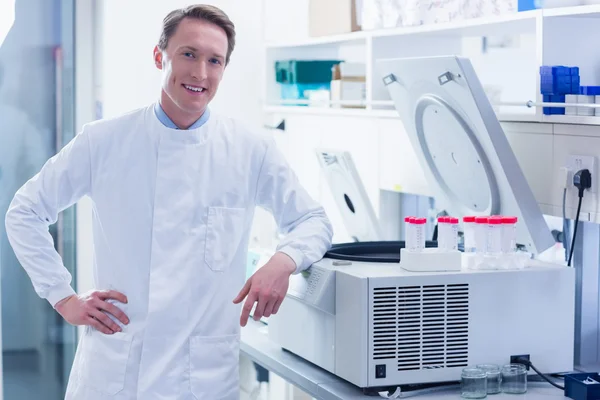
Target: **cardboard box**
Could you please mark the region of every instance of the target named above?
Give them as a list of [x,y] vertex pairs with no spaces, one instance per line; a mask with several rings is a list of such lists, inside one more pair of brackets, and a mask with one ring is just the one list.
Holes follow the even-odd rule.
[[349,33],[361,30],[359,23],[359,16],[360,0],[310,0],[309,7],[309,33],[311,37],[315,37]]
[[[332,78],[330,90],[332,102],[337,101],[355,101],[360,102],[366,100],[366,67],[364,64],[352,63],[341,63],[333,67],[332,72]],[[333,103],[331,108],[365,108],[365,104],[347,105],[337,104]]]

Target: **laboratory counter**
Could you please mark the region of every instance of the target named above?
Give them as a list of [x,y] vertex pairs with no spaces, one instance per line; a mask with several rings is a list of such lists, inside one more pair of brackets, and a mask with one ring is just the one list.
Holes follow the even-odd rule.
[[[253,361],[319,400],[343,400],[374,399],[382,397],[365,395],[359,388],[312,364],[295,355],[283,350],[271,341],[268,336],[268,326],[261,322],[250,320],[247,325],[242,329],[240,351]],[[543,382],[528,382],[528,393],[521,395],[496,394],[487,397],[494,400],[508,399],[517,400],[567,399],[561,391]],[[458,385],[451,387],[428,389],[401,393],[401,398],[410,397],[421,400],[440,399],[453,399],[460,398],[460,389]]]

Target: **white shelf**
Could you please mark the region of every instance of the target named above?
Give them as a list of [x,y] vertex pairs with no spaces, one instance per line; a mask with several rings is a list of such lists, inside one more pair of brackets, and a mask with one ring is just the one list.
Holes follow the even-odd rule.
[[438,35],[442,34],[445,36],[492,36],[496,34],[517,33],[527,30],[534,31],[537,18],[542,15],[541,10],[533,10],[494,17],[466,19],[454,21],[447,23],[432,24],[410,27],[401,27],[368,32],[373,38],[382,37],[412,35]]
[[284,48],[322,45],[341,44],[349,44],[366,40],[369,35],[369,32],[359,31],[345,34],[318,37],[314,37],[303,40],[275,43],[267,43],[265,47],[274,49],[279,48]]
[[589,125],[600,125],[600,116],[584,116],[562,115],[543,115],[542,121],[547,123],[564,124]]
[[492,35],[496,33],[518,32],[535,29],[536,18],[542,16],[542,10],[534,10],[521,12],[495,17],[477,18],[453,21],[448,23],[432,24],[417,26],[392,28],[368,31],[363,31],[323,37],[315,37],[301,40],[278,43],[267,43],[266,48],[288,48],[308,46],[339,44],[348,44],[354,42],[363,41],[369,38],[412,35],[426,35],[479,36]]
[[394,110],[370,110],[362,108],[336,108],[322,107],[300,106],[268,106],[264,108],[264,112],[268,113],[289,114],[312,115],[337,116],[370,117],[368,118],[399,118],[398,113]]
[[583,6],[563,7],[558,8],[544,9],[542,13],[543,17],[575,17],[596,18],[600,18],[600,5],[587,5]]
[[[378,110],[351,108],[334,108],[322,107],[300,106],[267,106],[262,110],[266,113],[302,115],[315,115],[344,117],[345,116],[371,118],[385,118],[398,119],[400,114],[395,110]],[[540,122],[536,115],[522,114],[513,113],[511,114],[500,114],[497,116],[499,121],[504,122]],[[592,119],[595,117],[578,117]],[[600,116],[598,118],[598,124],[600,124]]]

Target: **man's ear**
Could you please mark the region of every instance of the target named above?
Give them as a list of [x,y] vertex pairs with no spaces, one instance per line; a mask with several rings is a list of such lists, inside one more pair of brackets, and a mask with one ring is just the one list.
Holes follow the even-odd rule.
[[155,46],[154,51],[154,57],[155,65],[158,69],[162,70],[162,62],[163,60],[162,53],[159,49],[158,46]]

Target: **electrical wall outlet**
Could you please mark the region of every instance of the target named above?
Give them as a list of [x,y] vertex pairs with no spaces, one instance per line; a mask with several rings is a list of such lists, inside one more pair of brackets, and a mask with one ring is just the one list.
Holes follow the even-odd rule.
[[595,193],[597,192],[598,182],[597,183],[598,177],[596,173],[596,159],[594,156],[570,155],[567,160],[567,164],[566,166],[569,173],[569,177],[568,188],[573,189],[575,188],[573,184],[573,175],[578,171],[583,169],[587,169],[590,171],[592,179],[592,184],[589,190],[590,192]]

